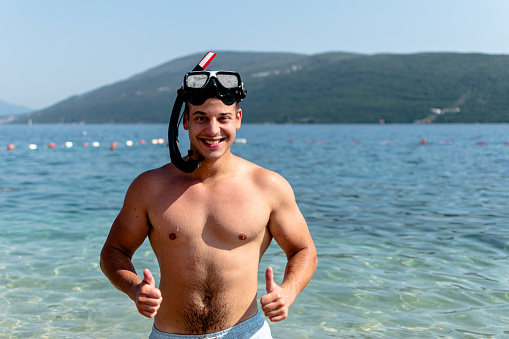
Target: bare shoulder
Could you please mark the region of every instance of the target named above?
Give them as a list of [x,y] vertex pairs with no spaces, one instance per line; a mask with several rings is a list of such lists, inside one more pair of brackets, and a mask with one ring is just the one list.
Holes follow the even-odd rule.
[[178,181],[179,175],[177,171],[170,163],[159,168],[149,170],[142,173],[135,178],[131,184],[128,192],[133,191],[137,194],[141,194],[145,192],[145,194],[153,194],[155,190],[170,183]]
[[247,176],[252,179],[254,183],[266,192],[270,194],[272,198],[278,199],[289,199],[294,200],[294,195],[292,187],[289,183],[283,176],[276,172],[262,167],[249,161],[245,161],[245,168]]
[[161,167],[145,171],[136,177],[134,183],[140,182],[145,184],[149,184],[155,182],[163,180],[170,180],[175,175],[175,171],[172,170],[173,168],[170,163]]
[[248,166],[249,175],[264,194],[271,207],[270,219],[268,225],[270,232],[279,245],[284,251],[289,259],[296,253],[303,249],[313,247],[313,243],[306,221],[297,204],[293,190],[289,182],[281,175],[276,172],[269,170],[253,164]]
[[161,192],[163,188],[171,181],[173,176],[172,166],[167,165],[160,168],[147,171],[141,174],[133,180],[126,193],[123,205],[118,215],[113,224],[109,235],[105,245],[121,249],[125,253],[133,254],[135,250],[139,247],[149,233],[151,225],[148,216],[148,212],[153,202]]

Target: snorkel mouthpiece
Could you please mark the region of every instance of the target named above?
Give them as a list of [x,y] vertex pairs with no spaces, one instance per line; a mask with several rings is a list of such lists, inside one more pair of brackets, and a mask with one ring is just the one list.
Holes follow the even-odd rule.
[[247,92],[244,88],[239,74],[235,72],[219,71],[203,71],[217,54],[209,52],[202,59],[192,71],[186,74],[182,88],[177,90],[177,96],[172,111],[168,128],[169,151],[172,164],[180,170],[186,173],[192,173],[204,159],[200,154],[197,160],[192,158],[193,151],[189,149],[187,161],[183,159],[178,147],[178,139],[179,125],[182,119],[182,107],[186,101],[193,105],[197,106],[201,105],[209,98],[219,98],[224,104],[228,106],[240,101],[246,97]]

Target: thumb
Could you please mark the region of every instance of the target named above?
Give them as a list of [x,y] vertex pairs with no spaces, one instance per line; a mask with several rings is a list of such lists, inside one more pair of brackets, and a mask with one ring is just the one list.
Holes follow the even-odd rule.
[[273,275],[273,269],[270,267],[269,266],[266,270],[265,276],[266,280],[266,289],[267,293],[271,293],[273,290],[277,285],[274,280]]
[[152,274],[149,270],[150,269],[146,269],[143,271],[144,277],[144,281],[149,285],[152,287],[155,287],[155,280]]

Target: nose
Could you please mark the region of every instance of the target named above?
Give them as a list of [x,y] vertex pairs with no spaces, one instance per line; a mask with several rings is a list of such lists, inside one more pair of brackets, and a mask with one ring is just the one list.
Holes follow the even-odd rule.
[[213,119],[210,119],[208,124],[207,127],[207,133],[213,136],[217,135],[220,131],[219,124],[216,118],[211,118]]

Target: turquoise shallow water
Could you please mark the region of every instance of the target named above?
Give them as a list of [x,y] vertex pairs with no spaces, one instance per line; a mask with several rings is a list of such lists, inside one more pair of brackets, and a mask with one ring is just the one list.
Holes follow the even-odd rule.
[[[290,319],[271,325],[275,338],[502,338],[509,332],[509,174],[509,125],[244,125],[239,132],[238,138],[246,138],[247,143],[233,145],[234,153],[281,173],[293,185],[299,205],[307,220],[319,252],[319,267],[311,282],[292,307]],[[125,191],[134,177],[144,170],[163,165],[169,158],[166,147],[150,143],[153,138],[166,138],[166,125],[136,125],[32,126],[0,125],[0,336],[17,338],[147,338],[152,322],[138,315],[131,301],[111,286],[98,268],[98,255],[111,224],[121,206]],[[273,266],[279,282],[284,271],[285,255],[273,245],[262,260],[260,272],[260,295],[264,288],[263,272],[266,266]],[[147,243],[135,254],[134,263],[139,272],[146,267],[157,273],[157,263]],[[82,142],[101,142],[99,147],[83,147]],[[120,143],[114,152],[108,147],[114,141]],[[49,141],[58,144],[53,150],[47,147]],[[135,141],[132,147],[125,146],[126,139]],[[7,144],[15,144],[15,150],[6,150]],[[66,141],[74,142],[72,148],[63,146]],[[39,149],[29,150],[28,144],[36,144]],[[428,145],[418,144],[425,137]]]

